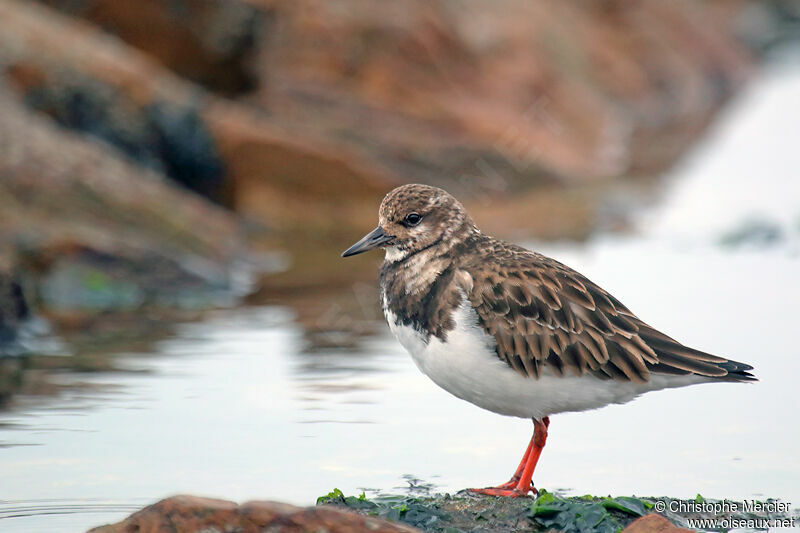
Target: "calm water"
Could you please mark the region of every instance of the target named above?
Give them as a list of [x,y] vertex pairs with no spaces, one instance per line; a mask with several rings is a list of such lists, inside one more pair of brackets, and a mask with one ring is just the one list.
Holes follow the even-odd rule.
[[[507,480],[530,437],[531,422],[497,416],[449,396],[417,371],[409,357],[387,333],[364,341],[358,350],[304,351],[303,333],[285,308],[242,309],[216,313],[203,323],[188,325],[147,353],[130,353],[121,360],[127,372],[60,376],[60,381],[85,385],[55,398],[20,398],[12,411],[0,414],[0,530],[9,532],[76,531],[121,518],[141,505],[175,493],[191,493],[235,500],[276,499],[306,505],[335,486],[351,494],[364,488],[391,492],[408,485],[403,476],[414,476],[447,491]],[[612,292],[646,320],[689,345],[753,364],[761,382],[754,385],[718,384],[652,393],[630,404],[591,412],[556,416],[535,480],[536,486],[579,493],[725,497],[780,497],[800,508],[800,419],[796,409],[800,354],[796,337],[800,321],[800,110],[800,62],[785,61],[770,68],[734,104],[698,150],[666,182],[661,202],[637,216],[637,234],[623,238],[600,237],[585,245],[536,246],[580,270]]]

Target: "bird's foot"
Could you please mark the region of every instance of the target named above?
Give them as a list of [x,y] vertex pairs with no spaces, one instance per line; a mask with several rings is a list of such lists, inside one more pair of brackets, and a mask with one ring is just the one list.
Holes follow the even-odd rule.
[[538,493],[537,489],[531,485],[527,490],[520,489],[513,480],[496,487],[478,488],[474,488],[466,489],[470,492],[483,495],[503,497],[510,497],[514,498],[527,496],[528,492],[532,492],[534,495]]

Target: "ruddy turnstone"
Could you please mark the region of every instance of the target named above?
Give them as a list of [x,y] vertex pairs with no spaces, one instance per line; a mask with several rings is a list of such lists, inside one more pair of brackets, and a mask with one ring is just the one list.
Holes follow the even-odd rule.
[[428,185],[410,184],[393,189],[379,205],[379,226],[341,254],[345,257],[384,247],[386,255],[379,274],[381,302],[389,326],[421,371],[444,389],[462,399],[499,414],[533,419],[533,436],[511,481],[496,487],[470,490],[488,495],[521,496],[532,490],[531,477],[546,441],[550,414],[593,409],[610,404],[627,402],[645,392],[700,383],[755,381],[751,366],[687,347],[643,322],[613,296],[576,271],[549,257],[482,234],[460,202],[444,190]]

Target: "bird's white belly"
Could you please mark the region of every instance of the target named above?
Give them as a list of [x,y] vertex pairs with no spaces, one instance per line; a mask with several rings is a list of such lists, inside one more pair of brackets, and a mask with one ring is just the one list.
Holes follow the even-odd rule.
[[396,323],[396,318],[391,311],[385,311],[388,323],[399,341],[411,355],[417,367],[438,385],[452,394],[483,408],[503,415],[537,419],[557,413],[593,409],[612,403],[624,403],[647,391],[702,382],[695,376],[652,376],[650,383],[642,384],[600,379],[590,375],[576,376],[572,375],[558,376],[546,370],[538,379],[524,376],[514,370],[497,356],[493,338],[485,333],[477,323],[477,315],[466,300],[454,314],[455,328],[447,332],[446,343],[433,335],[426,343],[423,335],[412,327]]

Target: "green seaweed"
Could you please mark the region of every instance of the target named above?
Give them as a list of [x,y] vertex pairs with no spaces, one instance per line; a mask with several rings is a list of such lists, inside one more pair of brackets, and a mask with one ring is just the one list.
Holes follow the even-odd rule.
[[622,496],[614,498],[608,497],[602,499],[601,504],[607,509],[614,509],[631,515],[637,517],[642,516],[648,512],[653,506],[653,504],[647,501],[633,497]]
[[536,522],[545,527],[567,532],[583,533],[588,532],[603,532],[614,533],[623,529],[629,520],[625,515],[629,517],[642,517],[653,504],[633,497],[600,498],[589,496],[565,498],[559,497],[542,489],[530,508],[531,518]]
[[317,505],[334,505],[343,506],[367,514],[385,519],[390,521],[406,523],[422,529],[433,529],[436,524],[451,519],[448,515],[440,511],[435,503],[433,504],[427,499],[409,496],[398,496],[392,495],[378,496],[373,500],[369,500],[363,491],[360,496],[345,496],[341,490],[335,488],[329,494],[317,498]]
[[337,505],[343,505],[358,510],[365,510],[370,511],[375,509],[379,506],[375,503],[370,501],[366,498],[366,495],[363,491],[360,496],[345,496],[341,490],[337,488],[335,488],[326,495],[318,497],[316,503],[318,505],[328,504]]

